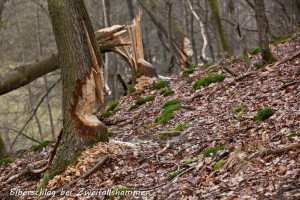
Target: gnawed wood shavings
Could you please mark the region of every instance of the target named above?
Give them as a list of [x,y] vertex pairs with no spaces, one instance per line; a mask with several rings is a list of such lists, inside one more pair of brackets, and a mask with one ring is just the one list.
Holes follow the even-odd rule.
[[137,84],[135,86],[135,90],[138,91],[143,91],[147,88],[148,88],[152,87],[154,83],[157,79],[155,78],[151,78],[144,76],[142,76],[136,80],[137,82]]
[[96,144],[92,147],[83,152],[81,156],[78,159],[77,163],[74,165],[68,167],[63,173],[59,175],[54,177],[50,182],[49,180],[48,188],[52,190],[53,190],[67,184],[71,181],[77,178],[83,174],[89,169],[93,167],[98,161],[106,155],[112,156],[113,155],[117,155],[121,153],[123,153],[127,151],[132,151],[134,147],[134,145],[130,145],[124,142],[117,142],[115,141],[111,143],[101,143],[101,142]]

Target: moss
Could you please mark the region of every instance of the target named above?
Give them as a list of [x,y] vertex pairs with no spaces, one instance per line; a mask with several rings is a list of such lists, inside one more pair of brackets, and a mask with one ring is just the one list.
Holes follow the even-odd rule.
[[155,83],[153,87],[155,89],[161,89],[166,87],[169,86],[170,82],[168,81],[161,81],[156,83]]
[[135,104],[140,106],[141,105],[145,104],[147,102],[152,101],[157,97],[153,95],[146,97],[142,99],[138,99],[135,103]]
[[264,61],[264,62],[268,63],[272,63],[272,62],[276,61],[276,59],[272,53],[270,49],[268,49],[264,51],[262,56]]
[[107,133],[109,138],[110,137],[111,137],[115,135],[115,132],[111,131],[108,131]]
[[180,167],[185,168],[186,168],[190,167],[192,163],[196,162],[200,159],[198,158],[193,158],[195,159],[188,160],[181,164]]
[[8,164],[13,162],[13,159],[10,157],[7,157],[0,159],[0,165],[4,164]]
[[43,177],[40,181],[40,182],[37,187],[37,191],[39,192],[43,189],[47,187],[49,181],[51,180],[49,171],[46,171],[43,176]]
[[170,174],[167,180],[170,181],[172,180],[179,175],[179,172],[175,172],[171,174]]
[[250,53],[252,55],[256,55],[261,52],[261,48],[260,47],[256,47],[252,49]]
[[225,147],[223,146],[218,146],[216,147],[215,147],[205,151],[203,154],[204,157],[210,157],[214,155],[218,152],[225,149]]
[[169,105],[168,107],[165,107],[165,111],[163,112],[167,113],[170,113],[180,109],[181,108],[180,104],[171,104],[173,105]]
[[234,117],[238,120],[241,120],[244,113],[242,112],[238,114]]
[[200,89],[201,86],[206,87],[213,83],[222,82],[223,82],[226,77],[224,74],[213,74],[213,75],[205,77],[205,78],[199,80],[195,83],[193,87],[194,87],[195,91],[196,90]]
[[168,123],[169,120],[174,118],[175,116],[174,111],[179,110],[181,108],[180,104],[181,100],[179,99],[173,99],[173,100],[166,101],[162,107],[164,110],[161,116],[155,118],[155,120],[156,124],[154,125],[160,124],[164,124]]
[[131,94],[135,92],[135,82],[132,82],[129,88],[129,94]]
[[233,113],[236,114],[240,112],[245,109],[246,109],[246,106],[242,105],[239,106],[233,109]]
[[294,74],[297,76],[300,76],[300,71],[298,71]]
[[216,171],[220,169],[226,162],[226,161],[222,159],[220,160],[216,163],[215,164],[213,168],[214,171]]
[[293,83],[295,80],[291,78],[291,79],[284,80],[285,85],[286,84]]
[[169,113],[164,113],[159,117],[155,118],[155,122],[158,124],[163,124],[163,125],[168,123],[169,120],[174,118],[175,116],[176,115],[172,112],[167,112]]
[[298,137],[299,135],[297,131],[292,131],[290,135],[288,137],[289,141],[290,140],[295,137]]
[[183,131],[189,127],[187,124],[183,123],[178,125],[174,128],[174,131]]
[[169,100],[163,104],[162,108],[165,109],[171,105],[175,105],[181,103],[181,100],[179,99],[171,99],[173,100]]
[[129,111],[139,108],[139,105],[133,104],[135,105],[132,105],[129,109]]
[[48,146],[49,144],[54,143],[53,141],[45,140],[45,141],[38,145],[35,145],[30,148],[34,151],[42,151],[43,149],[44,148]]
[[271,41],[271,45],[272,44],[276,46],[281,43],[285,42],[286,41],[290,38],[292,37],[289,35],[278,35],[280,36],[275,36],[273,41]]
[[189,68],[187,69],[183,71],[182,70],[181,76],[188,76],[188,75],[193,73],[196,69],[194,68]]
[[163,90],[159,93],[165,97],[169,96],[175,93],[174,91],[169,89],[164,89],[166,90]]
[[219,66],[215,66],[211,68],[208,72],[213,73],[219,72],[218,71],[222,68]]
[[237,57],[232,59],[231,62],[233,64],[238,62],[242,60],[243,59],[239,56]]
[[205,62],[203,66],[206,68],[210,67],[213,63],[211,62],[206,62],[206,64]]
[[110,195],[113,197],[115,196],[119,196],[123,197],[125,196],[129,196],[133,190],[132,188],[126,187],[121,187],[119,188],[113,189]]
[[112,116],[113,114],[113,112],[109,111],[107,111],[103,113],[103,117],[106,118],[108,118]]
[[275,112],[272,108],[268,107],[261,109],[257,115],[257,116],[254,117],[254,121],[257,122],[263,121],[271,117]]
[[118,106],[119,102],[119,100],[115,100],[111,102],[110,103],[108,106],[107,110],[105,111],[114,111],[117,106]]
[[163,132],[158,132],[157,135],[159,136],[164,140],[168,140],[170,138],[177,136],[178,136],[182,133],[179,131],[161,131]]

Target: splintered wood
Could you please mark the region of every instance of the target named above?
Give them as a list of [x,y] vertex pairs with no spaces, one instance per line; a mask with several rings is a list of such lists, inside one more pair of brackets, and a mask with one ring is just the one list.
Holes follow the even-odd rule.
[[132,151],[134,148],[134,146],[128,145],[125,143],[118,143],[114,142],[116,143],[99,143],[95,144],[92,148],[88,149],[82,153],[82,155],[78,158],[78,162],[74,165],[73,166],[69,166],[63,173],[59,175],[54,177],[50,182],[49,180],[48,188],[52,190],[54,190],[68,184],[68,183],[84,174],[87,170],[91,169],[94,165],[98,163],[99,160],[106,156],[111,156],[123,153],[127,151]]

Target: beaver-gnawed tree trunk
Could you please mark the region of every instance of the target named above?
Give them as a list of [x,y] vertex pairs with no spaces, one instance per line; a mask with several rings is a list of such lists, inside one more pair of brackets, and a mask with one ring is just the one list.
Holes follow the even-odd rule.
[[81,0],[48,0],[49,10],[51,18],[57,46],[61,71],[63,91],[63,132],[61,145],[57,153],[50,170],[46,172],[39,188],[45,187],[49,180],[66,169],[68,165],[76,161],[81,152],[87,147],[99,141],[108,141],[106,126],[92,114],[96,100],[103,104],[102,88],[103,90],[103,66],[91,23],[83,1]]

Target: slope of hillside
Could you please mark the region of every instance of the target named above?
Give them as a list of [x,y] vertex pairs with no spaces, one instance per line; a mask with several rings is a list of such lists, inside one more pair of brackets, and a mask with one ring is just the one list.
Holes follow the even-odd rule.
[[[154,89],[153,80],[156,84],[159,80],[148,79],[138,80],[136,92],[123,98],[110,108],[110,117],[104,119],[113,135],[111,139],[124,142],[113,142],[109,144],[98,144],[86,151],[75,166],[69,167],[67,171],[50,182],[48,191],[61,190],[62,186],[83,175],[107,154],[108,156],[101,167],[86,179],[78,180],[64,190],[70,190],[72,196],[81,195],[91,199],[96,198],[107,198],[105,191],[143,191],[143,196],[126,196],[127,199],[139,198],[146,199],[248,199],[300,199],[300,62],[300,61],[299,56],[279,64],[257,69],[253,67],[245,69],[239,59],[228,59],[207,68],[198,67],[187,76],[176,75],[163,89]],[[0,195],[8,194],[11,189],[18,187],[23,190],[34,190],[40,177],[24,174],[8,183],[9,178],[22,171],[22,165],[33,162],[32,158],[36,156],[36,160],[45,161],[51,149],[47,148],[43,151],[43,155],[31,153],[6,167],[1,167],[0,188]],[[294,54],[300,50],[300,38],[272,47],[278,61],[282,60],[286,57]],[[213,74],[226,74],[226,79],[195,90],[195,82]],[[236,79],[225,70],[224,65],[239,75]],[[260,59],[259,54],[251,58],[253,63]],[[169,96],[164,96],[166,88],[170,90]],[[90,192],[94,191],[94,197]]]

